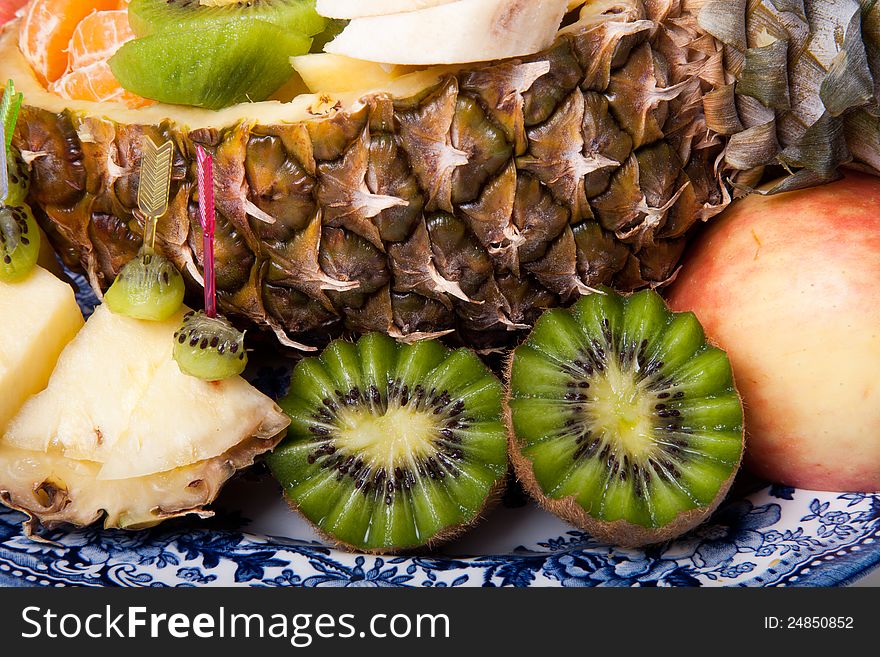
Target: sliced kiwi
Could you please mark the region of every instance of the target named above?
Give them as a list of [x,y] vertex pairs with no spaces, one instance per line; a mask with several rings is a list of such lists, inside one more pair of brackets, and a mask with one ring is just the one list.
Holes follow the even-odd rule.
[[452,351],[434,341],[401,346],[385,335],[368,334],[355,344],[343,341],[333,342],[320,357],[303,359],[294,370],[289,395],[279,403],[292,420],[287,439],[267,461],[290,503],[322,532],[344,545],[361,551],[390,553],[438,543],[451,538],[475,522],[503,484],[507,469],[506,437],[501,419],[502,385],[473,352],[463,349]]
[[265,21],[250,19],[169,28],[146,37],[126,42],[109,61],[113,73],[123,87],[140,96],[165,103],[197,106],[215,110],[243,102],[265,100],[292,76],[290,57],[307,53],[311,44],[311,37],[283,29]]
[[185,291],[185,286],[182,276],[175,266],[166,257],[145,250],[124,266],[114,282],[104,296],[105,301],[114,313],[137,319],[156,321],[166,321],[179,310],[182,304]]
[[26,205],[4,204],[0,206],[0,281],[7,282],[16,282],[27,276],[35,266],[39,256],[40,248],[40,235],[38,226],[30,209]]
[[320,53],[324,51],[324,46],[339,36],[348,24],[349,20],[337,19],[326,19],[326,25],[322,31],[314,35],[311,52],[316,53]]
[[224,317],[211,317],[202,311],[186,313],[181,327],[174,335],[175,340],[173,354],[175,360],[183,373],[208,381],[219,381],[241,374],[247,365],[247,357],[244,345],[244,333],[239,331]]
[[513,353],[509,366],[510,448],[517,476],[544,507],[606,542],[628,547],[669,540],[699,524],[723,499],[739,467],[743,450],[743,413],[726,354],[708,343],[693,313],[671,313],[655,291],[642,291],[627,298],[605,291],[581,299],[569,310],[550,310],[540,318],[527,340]]
[[129,21],[135,36],[142,37],[170,28],[185,26],[195,30],[211,23],[258,20],[273,24],[286,31],[309,37],[321,33],[326,27],[328,20],[318,14],[315,8],[315,0],[250,0],[208,3],[197,0],[133,0],[128,5]]
[[7,159],[8,191],[5,203],[9,205],[23,205],[28,194],[30,183],[30,174],[28,166],[24,161],[18,149],[11,147],[7,153]]

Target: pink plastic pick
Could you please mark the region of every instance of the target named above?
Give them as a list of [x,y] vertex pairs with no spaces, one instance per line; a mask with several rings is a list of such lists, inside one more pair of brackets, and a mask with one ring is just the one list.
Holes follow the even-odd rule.
[[200,215],[203,233],[204,285],[206,314],[210,317],[216,317],[216,288],[214,243],[216,219],[215,215],[214,192],[213,159],[201,146],[197,146],[198,184]]

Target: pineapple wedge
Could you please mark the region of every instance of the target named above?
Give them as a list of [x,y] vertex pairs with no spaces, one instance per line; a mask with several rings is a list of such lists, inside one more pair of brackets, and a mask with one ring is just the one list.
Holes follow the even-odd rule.
[[273,402],[238,376],[221,382],[205,382],[182,374],[172,358],[173,334],[182,320],[182,313],[164,322],[143,322],[116,315],[102,305],[62,354],[45,390],[28,401],[8,424],[0,442],[0,500],[31,515],[38,523],[49,526],[64,522],[87,525],[103,516],[106,527],[136,528],[155,524],[168,517],[199,511],[215,498],[221,486],[238,469],[250,465],[255,457],[275,447],[290,421]]
[[26,400],[45,388],[59,356],[66,345],[72,340],[83,325],[83,319],[71,287],[40,267],[35,267],[32,273],[24,280],[13,284],[0,282],[0,394],[0,433]]

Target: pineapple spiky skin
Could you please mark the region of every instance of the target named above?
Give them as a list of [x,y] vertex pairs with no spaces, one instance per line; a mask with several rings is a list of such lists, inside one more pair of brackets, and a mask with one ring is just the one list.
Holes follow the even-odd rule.
[[[815,108],[779,102],[779,97],[800,98],[796,65],[782,81],[747,78],[738,97],[734,86],[757,56],[746,47],[765,48],[767,1],[724,3],[747,29],[742,36],[712,22],[716,2],[599,0],[586,3],[549,50],[534,56],[472,67],[403,93],[372,94],[353,103],[329,96],[300,99],[299,112],[263,105],[211,115],[153,107],[141,112],[116,112],[105,106],[51,101],[26,105],[14,141],[24,152],[35,153],[31,197],[55,246],[67,261],[86,270],[96,288],[105,289],[142,244],[143,222],[135,209],[142,139],[172,139],[175,149],[170,210],[159,226],[157,247],[183,270],[196,288],[201,282],[201,243],[196,196],[195,145],[214,152],[217,181],[217,284],[223,308],[272,329],[285,344],[300,347],[325,340],[332,331],[381,331],[405,340],[456,332],[470,344],[491,346],[530,324],[547,307],[564,304],[602,284],[623,290],[662,285],[673,277],[692,226],[719,213],[739,190],[757,184],[766,165],[781,163],[800,169],[787,185],[813,184],[834,178],[838,164],[852,159],[844,136],[854,120],[877,121],[863,110],[877,105],[861,93],[835,116],[815,117]],[[827,22],[809,29],[848,26],[849,40],[862,38],[847,7],[818,16]],[[817,97],[821,79],[835,77],[831,61],[823,74],[808,78]],[[856,155],[865,164],[878,152],[868,144]]]

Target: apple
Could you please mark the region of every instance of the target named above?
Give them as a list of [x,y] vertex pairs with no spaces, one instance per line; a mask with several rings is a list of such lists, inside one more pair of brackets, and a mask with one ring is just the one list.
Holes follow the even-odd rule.
[[730,206],[691,246],[679,276],[670,289],[668,299],[673,310],[694,310],[711,339],[729,353],[737,385],[744,400],[747,438],[746,464],[753,472],[769,480],[802,488],[837,491],[880,492],[880,179],[850,172],[843,180],[819,188],[773,196],[753,195]]

